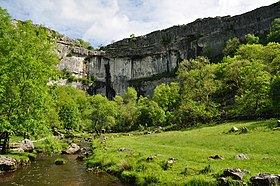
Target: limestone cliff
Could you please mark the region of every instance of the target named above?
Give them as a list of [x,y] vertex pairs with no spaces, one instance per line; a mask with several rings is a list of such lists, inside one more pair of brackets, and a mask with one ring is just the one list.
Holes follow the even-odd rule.
[[280,17],[280,4],[276,3],[269,6],[260,8],[244,14],[232,17],[228,16],[211,18],[199,19],[189,24],[176,26],[163,30],[153,32],[143,36],[124,39],[109,45],[103,48],[104,52],[90,51],[83,48],[76,42],[68,38],[62,38],[58,43],[58,49],[62,60],[59,69],[67,68],[73,72],[78,77],[87,77],[96,76],[96,83],[89,87],[89,92],[94,93],[101,93],[109,97],[116,95],[122,95],[129,86],[135,86],[140,94],[151,94],[153,88],[160,83],[172,81],[168,78],[160,78],[169,76],[182,60],[192,58],[201,55],[206,55],[211,58],[215,58],[221,55],[225,42],[230,38],[235,36],[242,39],[246,34],[250,33],[259,36],[265,36],[269,31],[272,21],[276,18]]

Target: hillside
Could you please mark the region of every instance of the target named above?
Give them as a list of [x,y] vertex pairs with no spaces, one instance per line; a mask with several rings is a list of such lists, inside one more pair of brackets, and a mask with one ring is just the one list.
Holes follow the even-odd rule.
[[[280,152],[278,145],[279,128],[273,128],[277,126],[276,120],[269,120],[263,121],[233,122],[210,126],[198,127],[184,131],[179,131],[155,133],[143,135],[136,134],[112,136],[108,135],[100,140],[93,141],[94,153],[88,163],[89,167],[98,168],[117,175],[125,181],[138,185],[216,185],[218,178],[222,176],[224,169],[231,168],[239,168],[245,172],[243,181],[250,183],[249,179],[257,174],[265,172],[265,173],[278,174],[280,162],[278,157]],[[238,128],[246,127],[249,130],[245,134],[240,131],[229,133],[227,132],[234,126]],[[245,153],[248,159],[237,159],[236,155]],[[229,185],[238,185],[237,181],[227,178]],[[208,157],[216,155],[220,156],[218,159]],[[173,162],[168,162],[171,158],[175,158]]]

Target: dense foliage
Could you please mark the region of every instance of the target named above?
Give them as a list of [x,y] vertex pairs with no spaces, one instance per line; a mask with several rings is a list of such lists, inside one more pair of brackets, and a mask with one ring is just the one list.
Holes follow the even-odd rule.
[[55,43],[46,29],[34,26],[31,21],[14,23],[6,10],[0,9],[0,130],[7,130],[18,135],[47,135],[54,128],[80,131],[84,130],[99,133],[104,130],[118,132],[170,126],[177,128],[188,127],[200,123],[206,123],[217,120],[244,117],[278,116],[280,112],[280,91],[280,66],[279,19],[274,20],[271,30],[264,42],[252,34],[245,35],[245,41],[240,42],[237,38],[230,39],[226,44],[224,51],[225,57],[219,62],[212,63],[205,56],[182,61],[179,65],[176,80],[169,84],[161,84],[155,88],[153,98],[137,96],[136,89],[129,87],[123,97],[117,95],[112,101],[101,95],[88,96],[85,92],[69,87],[46,85],[49,81],[60,75],[55,69],[59,61],[54,52]]

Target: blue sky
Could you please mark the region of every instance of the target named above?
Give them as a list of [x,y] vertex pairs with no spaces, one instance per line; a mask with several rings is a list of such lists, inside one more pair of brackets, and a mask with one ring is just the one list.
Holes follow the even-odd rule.
[[27,20],[31,20],[35,23],[44,25],[61,33],[74,38],[81,38],[89,42],[95,47],[101,45],[105,45],[114,41],[129,37],[132,33],[137,36],[146,34],[156,30],[163,29],[180,24],[186,24],[199,18],[241,14],[259,7],[269,5],[278,1],[276,0],[0,0],[0,7],[7,9],[14,19]]

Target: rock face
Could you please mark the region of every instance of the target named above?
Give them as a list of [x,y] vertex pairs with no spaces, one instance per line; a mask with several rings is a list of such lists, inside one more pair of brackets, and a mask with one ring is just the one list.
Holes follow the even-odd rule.
[[17,169],[18,163],[16,159],[10,157],[4,156],[0,156],[0,172],[3,171],[13,171]]
[[[71,86],[83,89],[87,89],[92,94],[100,93],[110,98],[116,95],[123,95],[126,90],[129,86],[134,86],[139,94],[146,95],[151,93],[151,89],[160,82],[158,76],[164,76],[169,78],[174,70],[182,60],[186,59],[193,58],[199,55],[205,55],[211,58],[215,58],[221,55],[223,47],[229,38],[236,37],[243,39],[246,34],[250,33],[259,36],[265,36],[269,31],[272,21],[276,18],[280,17],[280,4],[276,3],[269,6],[260,8],[255,10],[238,16],[230,17],[231,16],[199,19],[187,25],[176,26],[163,30],[153,32],[144,36],[124,39],[102,48],[105,52],[97,51],[91,51],[81,47],[78,41],[65,37],[58,38],[58,51],[61,58],[59,69],[67,68],[78,78],[96,76],[96,83],[89,87],[84,87],[80,84],[75,84]],[[171,80],[166,81],[168,84]]]

